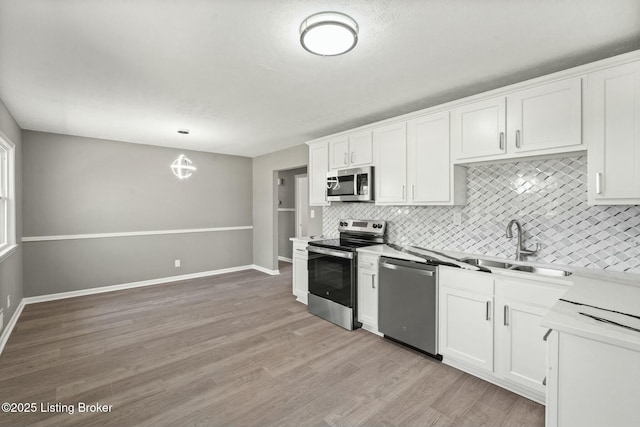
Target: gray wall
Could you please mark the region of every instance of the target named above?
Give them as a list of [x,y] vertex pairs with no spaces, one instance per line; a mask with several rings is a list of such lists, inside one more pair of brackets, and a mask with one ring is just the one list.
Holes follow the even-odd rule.
[[[292,211],[278,211],[278,227],[277,231],[278,237],[278,256],[285,257],[291,259],[293,255],[292,241],[288,240],[296,235],[296,213]],[[307,173],[307,167],[280,171],[278,172],[277,177],[282,180],[282,185],[277,185],[278,195],[278,208],[295,208],[295,175],[302,175]]]
[[[4,328],[13,315],[16,309],[23,297],[23,247],[20,243],[22,232],[22,157],[21,130],[3,103],[0,100],[0,131],[16,145],[16,239],[18,243],[18,247],[16,251],[2,262],[0,264],[0,307],[3,307],[4,315]],[[7,309],[7,295],[11,295],[11,307]]]
[[276,181],[278,171],[306,166],[308,162],[308,147],[305,143],[294,147],[253,158],[253,264],[272,270],[277,270],[277,263],[278,245],[277,230],[278,226]]
[[[240,226],[252,225],[252,160],[248,158],[38,132],[24,131],[23,136],[24,193],[24,236],[64,235]],[[252,230],[234,231],[36,242],[25,242],[24,247],[24,289],[26,297],[213,270],[252,264]],[[198,169],[189,180],[180,181],[171,172],[169,166],[182,153],[186,154]],[[181,259],[181,268],[174,268],[174,259]]]

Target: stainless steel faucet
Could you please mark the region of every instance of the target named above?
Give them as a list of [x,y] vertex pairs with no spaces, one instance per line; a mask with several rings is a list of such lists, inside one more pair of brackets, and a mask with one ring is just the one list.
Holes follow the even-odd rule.
[[541,249],[541,245],[537,242],[535,250],[530,249],[526,249],[523,245],[523,236],[522,227],[519,221],[513,218],[508,224],[506,230],[506,238],[513,238],[512,227],[515,223],[517,229],[518,237],[517,236],[516,256],[516,260],[521,261],[523,260],[525,256],[534,255]]

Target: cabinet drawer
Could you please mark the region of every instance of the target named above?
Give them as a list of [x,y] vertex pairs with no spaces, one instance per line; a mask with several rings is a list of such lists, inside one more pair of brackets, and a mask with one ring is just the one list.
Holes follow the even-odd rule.
[[302,257],[307,258],[308,254],[306,248],[309,245],[305,242],[298,242],[294,241],[293,246],[293,255],[296,257]]
[[503,297],[512,300],[517,300],[529,304],[533,304],[548,308],[554,305],[566,292],[569,288],[566,286],[536,281],[518,280],[499,278],[495,280],[495,293],[496,297]]
[[361,269],[368,270],[376,272],[378,269],[378,264],[379,256],[374,255],[358,254],[358,268]]
[[492,274],[488,273],[459,269],[451,267],[441,266],[439,269],[439,285],[447,287],[482,294],[493,295],[494,287],[494,279]]

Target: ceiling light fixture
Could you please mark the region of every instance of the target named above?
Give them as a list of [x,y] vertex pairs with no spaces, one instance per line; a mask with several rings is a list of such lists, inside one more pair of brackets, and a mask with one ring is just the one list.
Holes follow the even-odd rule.
[[314,54],[324,56],[334,56],[343,54],[353,49],[357,43],[359,27],[355,20],[344,14],[337,12],[322,12],[310,16],[303,21],[300,27],[300,42],[304,49]]

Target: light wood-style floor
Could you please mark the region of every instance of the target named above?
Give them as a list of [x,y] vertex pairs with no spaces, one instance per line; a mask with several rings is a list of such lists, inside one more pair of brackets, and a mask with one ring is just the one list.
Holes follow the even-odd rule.
[[307,313],[306,308],[291,296],[291,264],[281,264],[282,275],[271,277],[253,270],[182,282],[30,305],[26,306],[0,359],[0,402],[65,403],[113,404],[112,412],[99,414],[0,413],[0,426],[73,426],[219,426],[493,426],[544,426],[544,407],[360,329],[350,332]]

